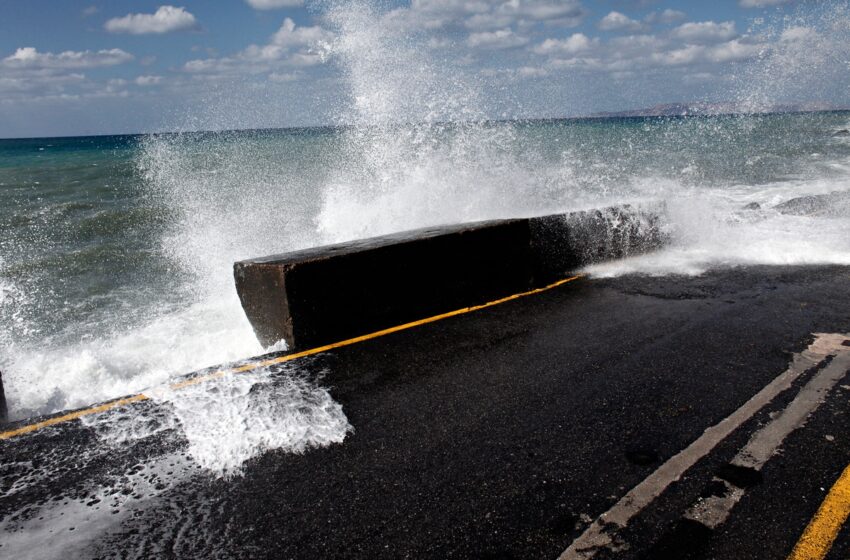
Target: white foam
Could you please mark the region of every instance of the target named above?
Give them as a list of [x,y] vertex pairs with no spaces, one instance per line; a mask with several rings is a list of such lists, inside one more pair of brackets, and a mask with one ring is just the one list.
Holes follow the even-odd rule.
[[[0,342],[6,346],[0,358],[13,417],[51,412],[140,391],[178,374],[261,352],[234,292],[232,262],[326,243],[439,224],[565,211],[620,203],[662,200],[668,204],[671,248],[648,256],[591,268],[595,274],[613,275],[629,272],[697,274],[716,266],[746,264],[848,263],[847,220],[785,216],[770,213],[768,208],[791,197],[850,189],[850,161],[820,156],[798,157],[794,135],[780,125],[774,146],[770,128],[756,119],[657,122],[609,134],[623,146],[612,151],[605,132],[578,146],[581,135],[540,132],[514,124],[485,124],[480,121],[494,114],[485,85],[458,61],[435,60],[426,45],[429,31],[404,28],[375,2],[329,2],[326,22],[337,38],[322,50],[334,70],[338,70],[348,88],[346,100],[333,110],[337,122],[352,127],[330,134],[278,135],[242,134],[158,136],[143,140],[138,165],[147,200],[169,212],[159,248],[182,283],[167,303],[151,302],[148,319],[128,332],[107,319],[97,326],[79,325],[57,337],[29,335],[41,326],[28,324],[17,310],[32,304],[15,286],[0,285],[0,304],[20,338],[0,330]],[[773,87],[776,80],[813,84],[811,60],[847,50],[846,28],[822,29],[816,44],[838,49],[795,58],[799,44],[772,52],[759,70],[741,71],[735,93],[758,104],[783,100],[764,98],[767,92],[793,89]],[[221,94],[220,103],[199,105],[198,112],[187,116],[184,128],[218,130],[239,125],[240,110],[255,116],[269,107],[242,107],[244,101]],[[800,158],[799,174],[763,185],[746,177],[768,175],[771,161]],[[765,147],[729,173],[723,152],[700,159],[703,154],[739,142],[742,148]],[[749,202],[760,202],[767,210],[744,216],[739,209]],[[837,10],[826,23],[841,24],[846,10]],[[794,71],[778,68],[791,58]]]
[[[3,557],[44,559],[95,556],[104,536],[121,533],[123,521],[161,503],[159,499],[181,485],[205,477],[232,477],[241,474],[246,461],[273,450],[297,453],[343,441],[352,429],[340,406],[317,381],[300,376],[294,368],[274,373],[264,370],[226,376],[180,389],[163,386],[148,391],[151,401],[84,417],[80,421],[99,436],[72,454],[62,446],[46,449],[39,457],[38,469],[27,463],[5,466],[20,474],[8,490],[9,497],[34,490],[47,498],[36,503],[26,502],[21,510],[0,520]],[[93,478],[77,478],[58,487],[52,481],[72,470],[97,473]],[[197,515],[210,507],[206,502],[182,506]],[[158,545],[139,535],[140,543],[158,550]],[[101,462],[115,462],[106,472],[96,468]],[[178,528],[183,521],[180,517],[164,521]],[[140,454],[134,446],[147,442]],[[146,445],[155,440],[157,446]]]
[[15,347],[5,356],[8,366],[5,375],[7,397],[13,416],[18,417],[79,407],[116,397],[134,393],[164,382],[173,375],[258,354],[263,350],[242,311],[235,293],[216,299],[211,298],[175,312],[165,314],[136,329],[114,333],[102,338],[84,338],[75,344]]
[[84,424],[94,429],[102,441],[109,446],[125,447],[145,438],[161,434],[186,444],[187,455],[200,468],[216,477],[231,477],[241,474],[245,462],[273,450],[296,453],[341,442],[353,430],[342,409],[317,379],[307,379],[294,366],[273,373],[266,369],[240,373],[229,373],[223,376],[175,389],[168,383],[144,391],[154,404],[118,408],[107,413],[84,417]]
[[266,370],[248,373],[232,374],[218,379],[176,390],[161,388],[146,393],[155,400],[170,405],[188,442],[188,452],[199,466],[219,476],[229,477],[239,474],[245,462],[270,450],[301,453],[312,447],[320,447],[342,442],[352,428],[338,403],[334,401],[326,389],[297,375],[287,374],[270,375]]
[[[599,277],[609,277],[634,273],[654,275],[680,274],[697,275],[718,267],[749,265],[798,265],[831,264],[850,265],[850,216],[839,216],[832,218],[784,215],[771,208],[776,202],[788,200],[789,195],[819,194],[832,191],[835,186],[801,190],[799,184],[796,191],[790,185],[781,185],[777,189],[765,188],[760,191],[746,188],[740,197],[726,192],[668,200],[666,219],[672,235],[671,245],[651,254],[587,267],[586,272]],[[762,210],[743,211],[743,205],[754,202],[765,205]]]

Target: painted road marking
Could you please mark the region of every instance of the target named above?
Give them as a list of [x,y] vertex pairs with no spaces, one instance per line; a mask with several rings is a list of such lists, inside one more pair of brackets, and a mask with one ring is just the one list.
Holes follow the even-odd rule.
[[832,488],[812,520],[807,527],[788,559],[789,560],[822,560],[828,553],[838,533],[850,514],[850,465],[843,472]]
[[[850,348],[838,346],[835,357],[829,364],[814,375],[793,400],[782,412],[763,427],[753,434],[748,442],[729,463],[740,472],[760,472],[763,467],[775,454],[784,440],[790,433],[804,425],[807,419],[824,401],[828,394],[840,380],[844,378],[850,368]],[[723,496],[712,495],[692,506],[685,514],[683,518],[698,522],[712,530],[725,522],[732,510],[746,492],[746,488],[715,476],[712,482],[724,485],[727,491]]]
[[801,353],[795,354],[789,368],[766,386],[728,417],[708,429],[696,440],[683,450],[672,457],[624,496],[606,512],[602,514],[560,555],[559,560],[576,560],[593,558],[597,552],[603,549],[615,551],[619,546],[617,533],[625,527],[631,519],[657,498],[669,485],[677,480],[692,466],[711,451],[723,440],[781,393],[790,388],[793,382],[805,372],[820,363],[829,356],[841,352],[846,352],[848,347],[841,345],[849,336],[836,334],[816,334],[814,342]]
[[[584,275],[577,275],[554,282],[543,287],[515,294],[482,304],[459,309],[330,344],[266,360],[254,362],[241,366],[192,377],[169,385],[169,389],[176,390],[220,378],[228,374],[245,372],[291,361],[395,333],[460,315],[484,309],[525,297],[542,293],[584,277]],[[42,428],[74,420],[86,416],[99,413],[149,399],[147,394],[142,393],[119,399],[38,422],[0,433],[0,441],[36,431]]]

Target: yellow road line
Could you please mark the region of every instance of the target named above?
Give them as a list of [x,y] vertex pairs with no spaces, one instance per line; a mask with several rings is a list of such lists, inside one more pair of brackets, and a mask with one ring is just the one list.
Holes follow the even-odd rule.
[[32,432],[42,428],[76,419],[89,415],[105,411],[132,403],[150,398],[143,394],[136,395],[101,404],[87,409],[80,410],[63,415],[46,419],[46,420],[23,426],[19,428],[5,432],[0,433],[0,440],[8,439],[20,435]]
[[837,535],[850,513],[850,465],[843,472],[826,497],[824,501],[804,532],[788,559],[789,560],[822,560],[828,553]]
[[[290,361],[338,348],[347,346],[459,315],[483,309],[524,297],[541,293],[581,278],[584,275],[576,275],[539,288],[509,296],[479,305],[463,308],[415,321],[334,343],[266,360],[251,363],[231,369],[215,371],[211,373],[193,377],[171,384],[170,389],[176,390],[222,377],[230,373],[240,373]],[[149,399],[148,395],[142,393],[135,395],[55,417],[0,433],[0,441],[33,432],[43,428]]]

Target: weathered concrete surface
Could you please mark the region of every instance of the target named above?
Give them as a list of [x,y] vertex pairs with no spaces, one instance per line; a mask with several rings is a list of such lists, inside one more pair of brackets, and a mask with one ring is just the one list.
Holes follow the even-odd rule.
[[528,289],[532,273],[527,221],[508,220],[442,228],[434,228],[236,263],[234,269],[237,290],[247,315],[261,343],[267,346],[285,338],[290,349],[303,349],[341,340]]
[[[808,346],[813,332],[850,332],[850,267],[730,268],[698,277],[587,279],[542,294],[325,353],[276,376],[324,374],[324,381],[356,430],[341,444],[301,454],[270,452],[246,465],[244,476],[220,481],[197,470],[186,473],[171,465],[187,454],[187,442],[173,431],[118,443],[101,441],[95,428],[74,423],[0,443],[0,527],[11,520],[31,527],[51,507],[68,502],[116,521],[56,534],[37,535],[33,558],[51,544],[80,546],[79,558],[124,558],[555,558],[588,524],[658,466],[739,407],[787,367],[791,354]],[[762,482],[750,491],[722,530],[692,549],[692,558],[784,559],[850,456],[850,415],[846,411],[847,390],[842,387],[764,468]],[[728,461],[781,402],[757,415],[690,471],[630,526],[629,547],[614,558],[642,558],[701,494],[717,469]],[[137,498],[111,514],[107,499],[94,503],[104,486]],[[850,551],[850,533],[845,529],[834,546],[838,558]],[[0,544],[9,542],[10,534],[0,533]]]
[[7,403],[5,397],[4,389],[3,385],[2,372],[0,372],[0,424],[4,424],[8,419],[8,414]]
[[663,225],[663,207],[648,209],[635,208],[629,205],[529,218],[530,242],[535,274],[532,284],[540,285],[562,277],[587,265],[644,253],[660,248],[666,241]]
[[268,346],[283,338],[293,350],[323,345],[425,317],[484,302],[551,282],[586,264],[643,252],[658,247],[663,241],[659,214],[626,206],[525,219],[493,221],[425,229],[239,262],[234,265],[234,276],[241,303],[262,345]]

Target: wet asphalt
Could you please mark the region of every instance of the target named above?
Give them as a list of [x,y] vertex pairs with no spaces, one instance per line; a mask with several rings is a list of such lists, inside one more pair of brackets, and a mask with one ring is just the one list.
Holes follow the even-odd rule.
[[[298,454],[271,451],[247,463],[243,476],[218,480],[195,471],[171,482],[165,472],[152,476],[147,491],[128,488],[139,497],[85,545],[76,544],[75,555],[92,557],[353,558],[555,558],[595,518],[667,459],[737,408],[787,367],[791,354],[807,347],[813,332],[850,332],[850,267],[749,267],[726,269],[695,277],[584,279],[547,292],[304,359],[296,366],[329,387],[355,429],[343,443]],[[747,494],[726,524],[715,533],[677,544],[672,557],[657,546],[719,468],[733,455],[770,411],[759,413],[670,488],[625,531],[628,547],[612,557],[785,558],[839,473],[850,463],[849,389],[839,388],[765,468],[763,480]],[[85,498],[93,485],[111,483],[150,458],[186,453],[174,439],[155,437],[110,449],[96,460],[86,460],[80,450],[99,444],[92,429],[75,422],[0,443],[0,520],[7,524],[36,519],[43,504]],[[18,492],[15,482],[29,471],[47,468],[56,476]],[[850,533],[845,526],[833,549],[835,559],[850,552]]]

